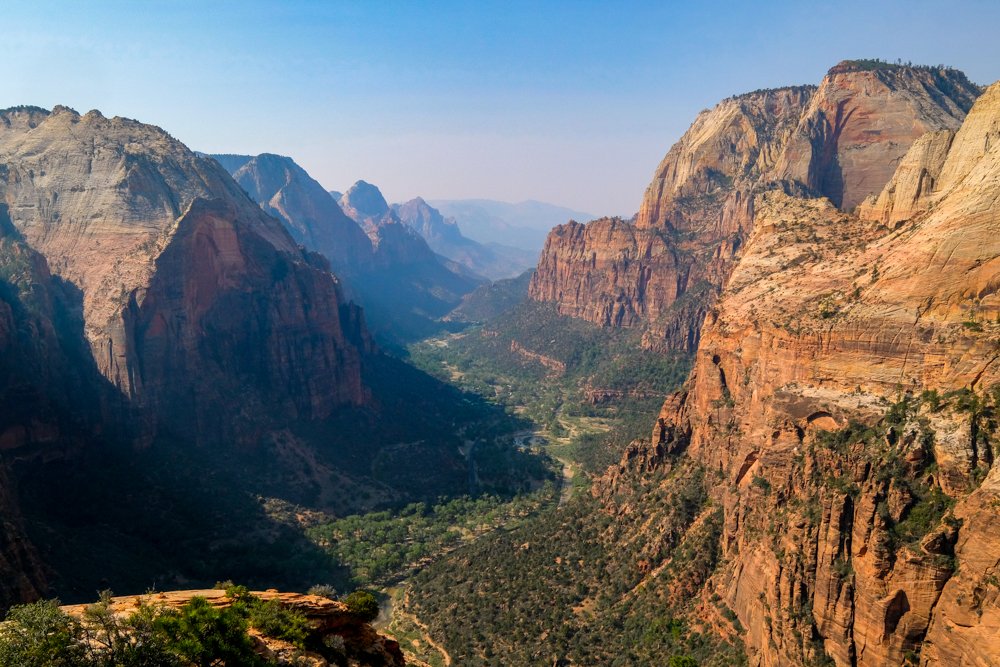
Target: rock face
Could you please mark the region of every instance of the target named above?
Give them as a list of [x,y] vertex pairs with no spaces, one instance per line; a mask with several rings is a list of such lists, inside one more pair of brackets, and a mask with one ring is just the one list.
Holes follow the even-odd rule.
[[446,218],[436,209],[419,197],[402,204],[394,204],[391,209],[401,220],[419,233],[433,251],[460,264],[470,271],[493,280],[512,278],[533,267],[537,257],[535,253],[497,244],[482,244],[463,236],[456,219]]
[[9,601],[21,601],[34,599],[42,595],[46,588],[46,574],[40,558],[32,544],[28,541],[23,524],[20,518],[20,509],[12,493],[13,485],[5,467],[0,467],[0,528],[0,572],[4,573],[0,581],[0,600]]
[[819,87],[804,86],[761,91],[726,99],[713,109],[702,113],[659,165],[634,222],[606,220],[561,226],[551,231],[530,288],[531,299],[556,302],[561,313],[608,326],[647,327],[646,343],[653,348],[695,349],[704,315],[724,285],[755,220],[754,198],[760,192],[776,188],[794,194],[824,196],[846,210],[882,189],[912,144],[927,131],[955,130],[980,91],[959,72],[847,61],[831,69]]
[[336,201],[303,169],[290,158],[272,154],[263,154],[254,156],[212,155],[264,210],[283,222],[287,230],[298,243],[325,256],[338,276],[348,277],[364,271],[371,262],[371,244],[363,230],[341,210]]
[[[0,199],[7,204],[12,225],[25,242],[44,256],[54,274],[81,292],[84,332],[99,370],[125,397],[174,430],[204,440],[202,428],[212,423],[208,438],[250,435],[256,420],[245,416],[258,413],[266,420],[322,418],[338,405],[364,403],[367,395],[360,378],[360,359],[366,342],[359,318],[340,298],[338,283],[321,261],[302,252],[277,220],[263,213],[214,161],[202,159],[161,130],[126,119],[107,119],[93,111],[84,116],[59,106],[50,113],[37,109],[15,109],[0,114]],[[232,415],[233,390],[249,411],[238,419],[219,419],[220,414]]]
[[827,197],[841,209],[850,210],[871,194],[879,192],[895,171],[901,157],[912,143],[927,132],[940,129],[956,130],[981,90],[956,71],[925,68],[889,67],[846,61],[830,70],[811,101],[776,167],[778,178],[798,181]]
[[0,203],[0,406],[0,542],[0,604],[36,598],[46,590],[48,577],[38,553],[27,537],[18,497],[18,476],[13,468],[20,460],[40,458],[49,461],[70,457],[75,450],[90,443],[99,431],[114,431],[117,423],[100,424],[105,409],[119,405],[112,388],[99,374],[82,335],[80,294],[72,286],[52,277],[44,258],[25,244],[11,224],[6,205]]
[[[318,596],[268,590],[249,593],[263,601],[275,601],[306,616],[313,637],[327,647],[335,647],[340,659],[358,667],[402,667],[406,664],[397,642],[379,634],[368,624],[350,613],[343,603]],[[167,610],[181,609],[195,597],[203,598],[215,608],[226,608],[234,602],[223,590],[210,589],[204,590],[173,591],[111,598],[110,610],[117,615],[129,616],[142,604]],[[266,658],[282,665],[308,665],[312,667],[324,667],[333,663],[320,654],[298,650],[288,642],[253,633],[259,653]],[[82,617],[88,605],[62,606],[63,611],[72,616]]]
[[464,267],[434,253],[420,235],[402,222],[390,208],[377,187],[361,180],[337,200],[290,158],[268,154],[255,156],[217,155],[211,156],[229,172],[263,210],[275,216],[299,244],[328,258],[335,273],[342,279],[346,297],[364,305],[367,321],[373,330],[389,339],[406,338],[432,328],[433,320],[445,314],[459,303],[462,297],[484,281]]
[[[599,496],[619,487],[622,479],[688,461],[718,473],[710,494],[725,513],[721,543],[724,563],[704,586],[703,596],[716,595],[739,618],[751,665],[805,665],[827,656],[838,666],[996,664],[999,600],[996,508],[1000,501],[996,456],[1000,374],[995,342],[1000,332],[1000,214],[994,204],[1000,193],[1000,83],[983,93],[956,134],[935,132],[916,142],[885,189],[855,215],[838,210],[828,199],[796,199],[776,190],[756,196],[754,227],[717,305],[709,312],[687,388],[665,402],[650,442],[637,445],[594,489]],[[695,612],[708,625],[718,621],[718,609],[706,602]]]
[[414,333],[428,330],[429,321],[443,316],[460,303],[462,297],[486,281],[461,265],[435,253],[417,231],[402,221],[385,200],[378,188],[363,181],[357,181],[339,200],[344,211],[368,233],[374,251],[373,269],[357,282],[357,288],[373,317],[384,324],[382,328]]

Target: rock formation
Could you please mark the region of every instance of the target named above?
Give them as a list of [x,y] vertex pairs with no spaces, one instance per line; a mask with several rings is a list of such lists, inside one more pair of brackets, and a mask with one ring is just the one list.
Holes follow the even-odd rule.
[[[149,447],[191,447],[223,456],[265,448],[271,435],[295,425],[326,420],[339,409],[367,405],[371,393],[361,380],[361,365],[371,346],[359,309],[341,298],[340,286],[322,257],[301,251],[279,222],[259,209],[216,162],[202,159],[158,128],[93,112],[82,116],[71,110],[21,107],[0,112],[0,400],[0,471],[4,534],[0,544],[0,606],[39,595],[51,580],[47,550],[30,545],[20,513],[31,510],[35,536],[48,516],[37,487],[23,488],[26,475],[36,480],[48,466],[83,471],[92,465],[123,466],[134,451]],[[241,474],[276,475],[292,465],[274,460],[267,470]]]
[[755,220],[754,195],[769,189],[827,197],[846,211],[882,189],[911,145],[929,130],[956,130],[980,90],[957,71],[846,61],[831,69],[819,87],[805,86],[759,91],[727,99],[699,116],[658,167],[634,222],[603,219],[584,225],[569,223],[551,231],[530,288],[531,299],[556,302],[561,313],[607,326],[646,327],[646,344],[654,348],[695,349],[704,315],[724,285]]
[[537,259],[537,254],[496,243],[482,244],[463,235],[455,218],[446,218],[436,209],[419,197],[402,204],[393,204],[392,209],[399,219],[418,232],[435,252],[460,264],[473,273],[495,280],[513,278],[533,267]]
[[338,405],[363,403],[367,396],[359,376],[364,330],[348,331],[347,324],[359,320],[341,300],[338,283],[318,258],[302,253],[278,221],[263,213],[214,161],[202,159],[161,130],[126,119],[108,119],[93,111],[83,116],[59,106],[50,113],[37,109],[15,109],[0,114],[0,196],[9,208],[11,223],[27,244],[43,255],[54,274],[81,291],[85,335],[100,372],[124,395],[169,426],[193,437],[248,436],[254,420],[219,420],[219,414],[232,414],[232,395],[241,395],[242,409],[269,419],[322,418]]
[[485,281],[458,263],[436,254],[418,232],[403,222],[389,206],[376,186],[358,180],[339,200],[344,211],[367,232],[374,250],[373,270],[356,283],[368,311],[386,328],[404,332],[428,331],[429,321],[443,316],[460,303],[463,297]]
[[[379,634],[368,624],[350,612],[343,603],[318,596],[269,590],[248,592],[253,596],[265,602],[275,601],[285,607],[302,613],[308,621],[311,637],[317,640],[331,656],[326,656],[310,651],[300,650],[288,642],[250,630],[256,645],[255,651],[267,659],[281,665],[307,665],[311,667],[325,667],[331,664],[343,664],[332,660],[342,660],[357,667],[403,667],[406,663],[397,642]],[[110,612],[126,618],[142,605],[164,610],[179,610],[196,597],[206,600],[214,608],[227,608],[235,602],[223,589],[172,591],[110,598]],[[72,616],[82,618],[88,605],[62,606],[63,611]]]
[[722,565],[705,585],[695,614],[707,625],[722,624],[715,598],[736,616],[752,665],[803,665],[828,657],[838,666],[995,664],[1000,600],[997,507],[1000,501],[996,412],[1000,403],[1000,369],[996,345],[1000,330],[1000,210],[1000,83],[983,93],[958,131],[932,132],[915,143],[887,185],[855,215],[838,209],[827,199],[801,199],[773,190],[756,196],[754,227],[718,303],[709,311],[687,387],[665,402],[650,442],[636,445],[593,489],[604,498],[632,475],[689,463],[718,473],[709,493],[723,510]]
[[472,274],[464,267],[434,253],[420,235],[403,223],[390,208],[376,186],[360,181],[337,200],[290,158],[269,154],[255,156],[217,155],[211,156],[229,172],[263,210],[275,216],[296,241],[307,249],[323,254],[342,281],[346,296],[364,306],[367,320],[373,330],[389,339],[404,338],[431,329],[433,320],[445,314],[459,303],[462,297],[480,284],[482,279]]
[[74,451],[90,443],[99,431],[113,432],[117,425],[113,420],[101,424],[107,408],[120,405],[111,386],[99,375],[83,336],[79,290],[51,276],[45,259],[25,244],[11,224],[6,205],[0,203],[0,406],[0,536],[0,606],[8,601],[32,599],[47,589],[48,574],[35,547],[28,541],[18,496],[18,476],[13,468],[17,462],[28,459],[59,460],[73,455]]
[[283,222],[287,230],[298,243],[325,256],[338,276],[346,278],[362,272],[369,268],[372,254],[371,244],[363,230],[341,210],[336,201],[303,169],[290,158],[272,154],[252,156],[218,155],[212,156],[230,172],[233,177],[264,210]]

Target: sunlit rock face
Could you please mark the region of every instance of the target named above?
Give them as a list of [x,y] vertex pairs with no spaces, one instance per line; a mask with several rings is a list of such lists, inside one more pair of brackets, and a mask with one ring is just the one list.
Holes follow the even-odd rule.
[[820,85],[759,91],[730,98],[701,114],[659,165],[634,222],[599,220],[586,225],[570,224],[555,228],[548,239],[529,292],[533,300],[556,302],[561,313],[607,326],[646,327],[645,344],[655,348],[694,350],[705,314],[724,285],[755,221],[755,194],[774,188],[791,194],[828,197],[837,207],[848,211],[883,188],[912,144],[928,131],[956,131],[980,91],[961,72],[899,66],[868,67],[847,60],[830,70]]
[[[990,665],[996,660],[1000,589],[996,586],[999,486],[995,462],[1000,378],[996,341],[1000,331],[1000,142],[1000,86],[987,88],[957,131],[934,131],[915,143],[887,184],[857,215],[840,210],[827,199],[798,199],[776,191],[757,196],[754,228],[718,302],[709,312],[688,386],[665,402],[649,442],[638,445],[594,487],[598,496],[622,488],[622,480],[689,458],[718,475],[710,495],[723,510],[723,566],[704,587],[704,600],[719,599],[740,619],[751,665],[801,665],[828,655],[837,665],[942,664]],[[718,608],[707,602],[696,611],[708,624],[719,623]]]
[[130,120],[56,107],[52,112],[26,107],[0,113],[0,199],[7,204],[12,229],[47,261],[51,273],[80,291],[84,334],[99,372],[152,420],[201,440],[252,438],[259,421],[321,418],[340,405],[364,403],[367,395],[360,378],[360,363],[366,336],[357,313],[342,302],[337,281],[323,261],[302,251],[278,220],[264,213],[214,160],[201,158],[160,129]]

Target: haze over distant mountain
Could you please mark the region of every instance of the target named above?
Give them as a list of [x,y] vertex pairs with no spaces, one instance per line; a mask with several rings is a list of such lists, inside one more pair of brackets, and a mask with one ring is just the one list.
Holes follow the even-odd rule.
[[464,267],[434,253],[421,236],[395,216],[376,186],[360,181],[337,200],[291,158],[270,154],[255,156],[219,155],[211,156],[230,171],[237,181],[263,209],[278,218],[296,241],[325,256],[344,285],[347,296],[361,303],[370,328],[382,338],[395,340],[425,333],[435,327],[435,320],[448,312],[484,280]]
[[230,172],[234,178],[263,209],[283,222],[295,240],[309,249],[320,252],[330,260],[335,272],[344,277],[360,271],[370,262],[371,248],[365,233],[340,208],[327,194],[321,185],[290,158],[273,154],[262,154],[257,156],[211,155]]
[[550,230],[555,226],[571,220],[584,221],[594,219],[595,215],[543,202],[531,200],[515,203],[484,199],[473,199],[451,200],[436,199],[427,201],[445,216],[457,220],[466,236],[482,243],[497,243],[536,252],[540,251]]
[[493,280],[509,278],[519,275],[536,264],[538,253],[495,243],[482,244],[463,235],[456,220],[452,218],[446,218],[436,209],[419,197],[402,204],[393,204],[392,209],[400,219],[417,231],[434,251],[462,264],[470,270]]

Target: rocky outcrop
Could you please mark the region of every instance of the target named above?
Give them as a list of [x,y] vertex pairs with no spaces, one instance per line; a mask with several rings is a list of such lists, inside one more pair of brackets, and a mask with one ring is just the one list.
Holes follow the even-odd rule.
[[775,168],[775,175],[780,179],[797,181],[828,198],[841,209],[851,210],[871,194],[879,192],[896,170],[900,160],[914,142],[929,131],[957,129],[981,90],[956,70],[898,66],[862,61],[844,61],[831,69],[812,98]]
[[[315,640],[329,656],[314,652],[301,650],[288,642],[251,630],[259,654],[279,665],[308,665],[312,667],[325,667],[331,664],[349,664],[358,667],[403,667],[406,663],[397,642],[379,634],[368,624],[350,612],[343,603],[318,596],[269,590],[249,592],[252,596],[264,601],[275,601],[285,607],[301,613],[306,617],[310,628],[310,638]],[[205,590],[173,591],[110,598],[109,611],[126,618],[142,606],[163,610],[179,610],[196,598],[202,598],[215,608],[227,608],[236,601],[223,590],[209,589]],[[89,605],[62,606],[63,611],[72,616],[81,618]]]
[[530,288],[531,299],[556,302],[561,313],[604,325],[647,328],[644,343],[654,348],[695,350],[704,315],[725,284],[755,220],[754,196],[775,188],[791,194],[826,197],[842,208],[851,209],[867,196],[881,191],[912,144],[927,131],[955,131],[980,90],[959,72],[860,62],[844,62],[831,70],[819,87],[805,86],[759,91],[731,98],[702,113],[659,165],[634,222],[601,220],[584,225],[563,225],[551,231]]
[[[837,665],[940,664],[992,664],[997,654],[996,519],[997,388],[1000,384],[996,347],[1000,314],[1000,215],[993,205],[1000,192],[1000,87],[997,83],[983,94],[953,138],[938,132],[917,143],[890,183],[864,212],[877,220],[841,212],[827,199],[797,199],[776,191],[757,196],[753,231],[717,305],[709,312],[687,389],[665,402],[650,443],[636,444],[593,490],[601,498],[623,485],[625,479],[688,459],[719,474],[709,493],[723,510],[722,565],[704,587],[738,617],[751,665],[805,665],[827,656]],[[714,624],[715,606],[704,604],[696,611],[705,623]],[[908,211],[889,228],[895,204]],[[929,176],[912,177],[922,159]],[[908,185],[923,179],[920,196]]]
[[[54,275],[80,290],[85,336],[99,371],[132,403],[146,409],[156,422],[198,439],[250,435],[262,422],[322,418],[338,405],[362,404],[367,398],[360,377],[360,360],[365,343],[363,330],[352,341],[342,322],[358,320],[340,300],[338,284],[322,261],[303,253],[278,221],[262,212],[215,161],[200,158],[160,129],[122,118],[108,119],[93,111],[83,116],[61,106],[50,112],[27,107],[0,113],[0,197],[9,208],[12,225],[25,242],[44,256]],[[233,395],[240,395],[242,406],[232,406]]]
[[554,376],[560,376],[565,374],[567,365],[563,362],[548,356],[529,350],[515,340],[511,340],[510,351],[531,362],[537,363],[548,370],[549,375]]
[[[129,348],[137,350],[131,374],[133,395],[159,413],[185,414],[184,432],[197,439],[248,441],[257,436],[262,425],[274,426],[288,420],[322,420],[339,406],[363,404],[369,395],[361,380],[361,355],[368,349],[367,336],[353,305],[343,304],[337,283],[320,258],[283,253],[240,224],[235,210],[228,202],[195,200],[177,222],[172,240],[156,259],[156,269],[141,304],[129,299],[124,316]],[[242,395],[239,420],[219,421],[219,408],[234,395]],[[208,341],[201,332],[212,332]]]

